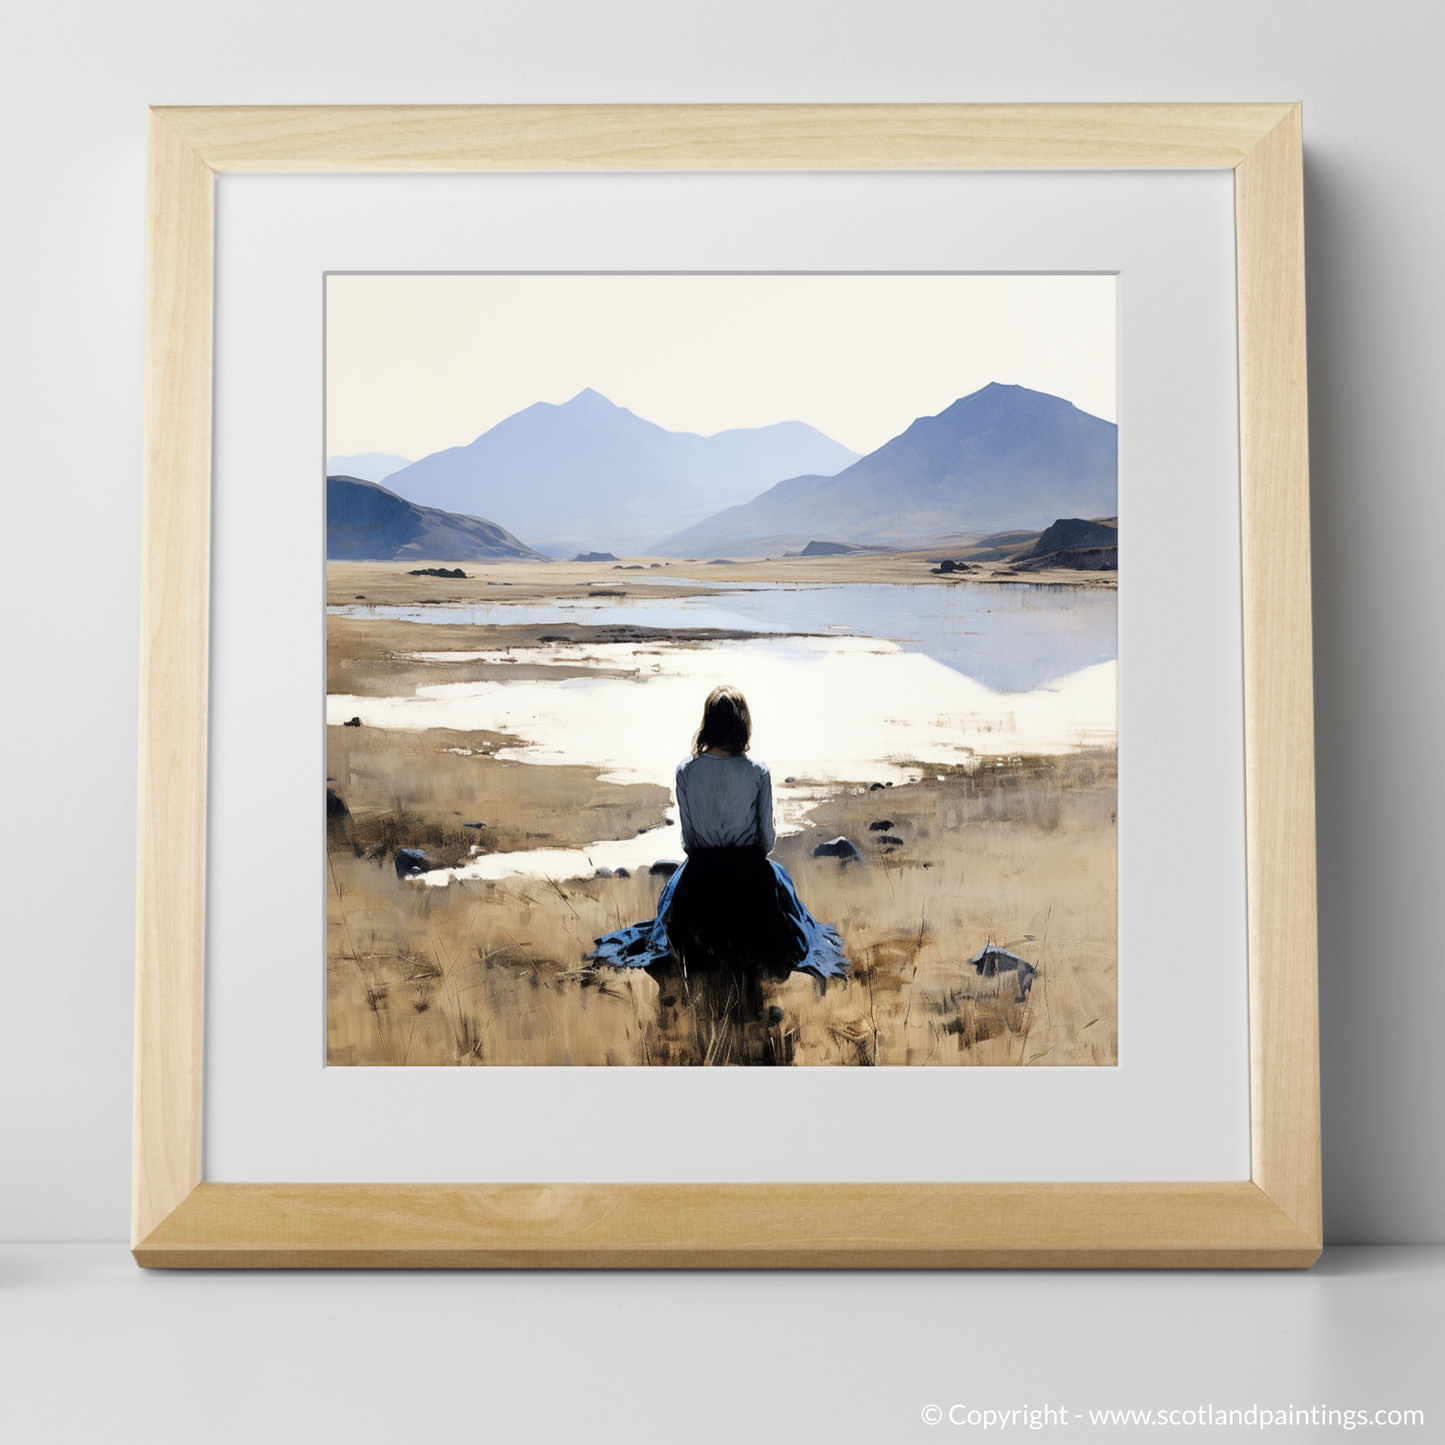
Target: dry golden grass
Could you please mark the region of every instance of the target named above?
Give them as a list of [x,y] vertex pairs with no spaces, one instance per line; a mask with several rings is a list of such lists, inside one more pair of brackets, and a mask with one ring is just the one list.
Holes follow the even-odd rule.
[[[573,847],[599,839],[632,836],[664,824],[670,792],[658,785],[601,783],[593,771],[578,767],[535,767],[494,757],[495,750],[519,741],[505,734],[475,731],[331,727],[327,729],[328,785],[348,805],[350,820],[330,826],[332,848],[388,856],[398,847],[423,848],[434,867],[456,866],[476,844],[489,853]],[[465,827],[477,821],[487,825],[482,830]]]
[[[1112,753],[1063,759],[1014,760],[909,786],[844,796],[815,809],[816,828],[782,841],[776,851],[814,917],[839,927],[852,968],[850,980],[822,988],[806,974],[761,987],[761,998],[742,1008],[728,979],[586,968],[583,960],[597,934],[652,916],[662,881],[644,876],[549,883],[532,877],[431,887],[397,879],[388,856],[360,858],[346,828],[333,830],[328,897],[328,1039],[332,1065],[486,1064],[1107,1065],[1117,1062],[1114,766]],[[539,796],[564,786],[555,769],[445,756],[473,765],[497,827],[531,836]],[[333,728],[357,777],[391,747],[425,748],[424,736]],[[1019,952],[1040,968],[1026,1001],[1012,973],[980,979],[966,961],[989,940]],[[812,858],[815,843],[842,831],[866,851],[860,863]],[[452,763],[437,762],[430,809],[455,801]],[[559,813],[548,843],[606,836],[589,817],[569,835]],[[512,775],[523,818],[499,807],[495,781]],[[902,845],[888,852],[867,825],[885,819]],[[429,775],[412,757],[392,772],[393,784]],[[593,782],[595,804],[627,812],[610,787]],[[352,829],[394,816],[362,809]]]
[[[328,781],[350,811],[329,828],[328,1033],[330,1063],[363,1065],[560,1064],[1112,1064],[1117,1061],[1114,755],[989,761],[977,770],[918,768],[925,782],[873,792],[847,790],[811,810],[809,831],[783,840],[776,851],[815,917],[840,929],[852,975],[823,989],[806,974],[766,985],[741,977],[586,968],[583,961],[597,935],[652,916],[662,881],[641,876],[550,883],[532,877],[431,887],[395,877],[395,849],[423,848],[432,867],[454,866],[476,845],[491,853],[568,847],[639,834],[662,823],[669,796],[661,786],[604,784],[587,768],[521,765],[494,755],[519,741],[499,733],[328,727]],[[525,659],[547,634],[594,642],[651,630],[622,626],[471,626],[328,617],[328,690],[334,694],[400,696],[428,683],[563,675],[567,668],[534,668]],[[329,563],[330,600],[400,603],[508,597],[553,597],[624,588],[633,574],[602,564],[517,564],[476,568],[469,579],[408,578],[409,563]],[[920,554],[754,562],[716,571],[731,580],[808,576],[813,581],[934,581]],[[1012,974],[980,979],[966,961],[990,940],[1025,956],[1040,970],[1026,999]],[[815,843],[842,832],[865,850],[860,863],[813,858]],[[422,662],[406,654],[490,652],[474,662]]]

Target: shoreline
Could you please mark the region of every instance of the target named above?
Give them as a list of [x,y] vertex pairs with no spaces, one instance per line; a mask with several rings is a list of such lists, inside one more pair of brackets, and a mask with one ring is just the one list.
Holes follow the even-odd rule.
[[[1116,744],[1078,742],[1044,753],[1007,742],[1014,713],[974,738],[931,717],[981,719],[969,706],[1060,706],[1060,690],[997,695],[928,656],[874,638],[607,623],[440,623],[328,614],[327,785],[345,811],[328,821],[328,1062],[338,1065],[622,1065],[774,1062],[804,1065],[1112,1065],[1117,1062],[1115,959]],[[649,865],[681,858],[668,779],[711,669],[724,665],[755,701],[756,751],[772,765],[780,838],[774,852],[815,917],[840,929],[853,977],[820,990],[802,974],[764,988],[767,1020],[719,1020],[704,994],[681,1004],[641,971],[588,970],[582,963],[596,936],[650,917],[662,884]],[[338,604],[417,605],[432,586],[469,589],[472,601],[495,601],[499,581],[531,605],[572,595],[708,596],[705,586],[599,587],[596,564],[515,564],[469,579],[395,578],[401,563],[329,564]],[[1015,976],[979,977],[968,961],[988,943],[1024,951],[1038,978],[1020,994]],[[856,557],[808,559],[811,583],[913,580],[955,585],[948,577],[890,577],[835,574]],[[812,665],[806,696],[851,699],[825,716],[796,706],[798,667]],[[421,878],[398,875],[401,848],[417,848],[427,865]],[[839,835],[859,854],[849,863],[813,851]],[[1089,685],[1112,707],[1112,663]],[[595,869],[586,850],[614,843]],[[489,856],[509,870],[485,877]],[[637,866],[609,867],[614,852]]]
[[[661,598],[703,596],[728,590],[713,584],[743,582],[825,585],[881,583],[936,586],[1074,587],[1095,590],[1117,590],[1117,573],[1061,569],[1012,574],[1005,563],[979,563],[974,573],[936,574],[931,569],[939,551],[803,558],[682,560],[632,557],[604,563],[500,561],[438,563],[424,559],[377,561],[326,561],[327,606],[349,606],[360,600],[376,605],[496,603],[620,591],[624,596]],[[429,566],[460,566],[468,575],[463,579],[409,576],[410,571]],[[647,581],[635,576],[633,568],[646,574]]]

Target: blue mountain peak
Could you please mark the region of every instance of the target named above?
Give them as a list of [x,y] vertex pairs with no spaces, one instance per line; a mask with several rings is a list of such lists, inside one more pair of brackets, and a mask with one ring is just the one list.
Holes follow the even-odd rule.
[[619,407],[594,389],[589,387],[584,389],[562,405],[564,408],[580,410],[600,410],[619,411],[627,409]]

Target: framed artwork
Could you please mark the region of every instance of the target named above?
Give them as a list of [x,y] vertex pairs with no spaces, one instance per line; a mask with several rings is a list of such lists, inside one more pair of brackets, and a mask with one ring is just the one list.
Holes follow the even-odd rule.
[[[181,108],[152,111],[149,213],[145,600],[138,960],[134,1253],[143,1266],[618,1266],[1309,1265],[1320,1250],[1299,109],[1289,105],[1110,106]],[[402,220],[390,264],[319,269],[325,449],[326,862],[313,903],[327,914],[318,1077],[473,1079],[453,1130],[530,1092],[550,1154],[478,1145],[483,1163],[391,1166],[383,1150],[270,1183],[249,1167],[203,1179],[202,1115],[225,1122],[245,1071],[263,1094],[269,1051],[227,1044],[234,853],[212,840],[212,952],[224,963],[206,1015],[208,643],[224,713],[240,712],[226,666],[246,633],[209,621],[213,362],[234,377],[240,324],[215,259],[215,173],[370,173]],[[1198,279],[1193,306],[1148,305],[1213,357],[1211,400],[1176,404],[1191,380],[1137,381],[1142,287],[1116,268],[1048,264],[1020,243],[997,265],[838,265],[824,245],[702,251],[675,239],[622,266],[604,240],[564,264],[437,266],[406,234],[436,227],[407,173],[585,177],[587,219],[604,237],[613,211],[678,213],[703,229],[748,208],[750,176],[832,206],[813,178],[945,180],[973,211],[896,192],[900,231],[1008,206],[1048,230],[1035,191],[1088,173],[1114,228],[1135,227],[1139,172],[1232,172],[1232,208],[1195,257],[1188,202],[1162,250]],[[1213,1065],[1248,1108],[1248,1180],[1201,1146],[1196,1180],[1182,1146],[1166,1179],[1105,1148],[1084,1164],[1009,1096],[1009,1078],[1051,1074],[1053,1125],[1067,1132],[1114,1081],[1157,1094],[1176,1027],[1174,1129],[1186,1144],[1215,1077],[1191,1050],[1215,1023],[1202,1001],[1194,1035],[1120,1000],[1123,956],[1136,971],[1237,965],[1240,1046]],[[800,1095],[758,1093],[781,1067],[837,1109],[884,1079],[987,1074],[1014,1140],[964,1173],[924,1162],[925,1134],[850,1169],[876,1121],[778,1162],[706,1147],[747,1110],[792,1130]],[[1120,658],[1118,599],[1136,586],[1135,620],[1161,600],[1161,499],[1196,487],[1187,451],[1210,454],[1195,544],[1227,563],[1161,608],[1196,612],[1236,650],[1168,682],[1140,623]],[[606,1139],[645,1073],[654,1163],[620,1148],[605,1172],[560,1124],[590,1092]],[[1181,878],[1162,927],[1118,841],[1127,829]],[[1186,713],[1170,765],[1147,764],[1151,676],[1160,718]],[[985,1095],[926,1094],[940,1137],[976,1119]],[[1213,895],[1206,951],[1172,941],[1181,916]],[[1202,860],[1234,828],[1238,881]],[[220,1065],[207,1115],[200,1057],[208,1034]],[[215,450],[221,521],[238,452]],[[721,202],[683,192],[700,174],[732,187]],[[291,197],[292,230],[324,222]]]

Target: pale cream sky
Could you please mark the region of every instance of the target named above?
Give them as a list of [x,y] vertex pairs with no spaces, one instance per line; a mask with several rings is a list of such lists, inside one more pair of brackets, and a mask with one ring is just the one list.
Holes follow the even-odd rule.
[[711,434],[725,429],[801,420],[863,454],[990,381],[1017,384],[1063,397],[1093,416],[1116,420],[1116,285],[1114,276],[524,275],[341,275],[327,279],[327,454],[382,451],[414,458],[469,442],[504,418],[538,401],[562,403],[587,387],[669,430]]

